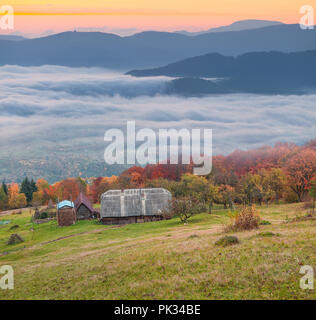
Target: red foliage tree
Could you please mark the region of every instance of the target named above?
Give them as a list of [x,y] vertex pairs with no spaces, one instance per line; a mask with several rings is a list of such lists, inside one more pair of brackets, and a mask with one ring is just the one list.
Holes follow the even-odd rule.
[[302,201],[304,196],[308,191],[311,181],[315,175],[316,169],[316,151],[308,148],[304,148],[299,152],[289,159],[284,168],[286,173],[288,177],[288,182],[290,187],[297,195],[299,201]]

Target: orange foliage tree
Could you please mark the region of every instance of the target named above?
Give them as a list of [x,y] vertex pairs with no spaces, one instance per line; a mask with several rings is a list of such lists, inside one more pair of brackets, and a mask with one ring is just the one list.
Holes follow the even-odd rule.
[[289,159],[284,168],[286,173],[287,173],[289,186],[294,191],[297,196],[299,201],[301,202],[304,196],[308,191],[310,184],[312,180],[315,175],[316,169],[316,151],[312,149],[306,148],[299,152]]
[[24,194],[19,193],[19,188],[18,184],[14,183],[12,183],[9,187],[9,195],[8,204],[11,209],[21,208],[26,206],[27,203],[26,198]]

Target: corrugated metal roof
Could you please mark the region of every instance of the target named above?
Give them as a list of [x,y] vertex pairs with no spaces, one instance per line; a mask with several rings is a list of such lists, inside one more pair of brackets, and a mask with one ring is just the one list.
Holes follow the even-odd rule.
[[74,203],[68,200],[65,200],[57,204],[57,208],[60,209],[64,207],[69,207],[74,208]]

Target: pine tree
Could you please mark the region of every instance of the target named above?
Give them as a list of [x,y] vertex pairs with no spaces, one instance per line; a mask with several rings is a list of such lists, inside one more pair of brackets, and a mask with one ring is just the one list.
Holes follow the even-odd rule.
[[8,196],[8,188],[5,182],[5,179],[2,183],[2,188],[5,194]]
[[30,185],[31,187],[32,197],[33,199],[33,193],[38,191],[38,189],[35,181],[32,179]]
[[6,210],[8,205],[8,197],[4,190],[3,186],[1,186],[0,189],[0,210]]
[[37,191],[37,187],[36,184],[33,179],[31,181],[26,177],[22,182],[20,190],[20,194],[21,193],[25,194],[27,200],[27,204],[30,204],[32,201],[33,197],[33,193]]

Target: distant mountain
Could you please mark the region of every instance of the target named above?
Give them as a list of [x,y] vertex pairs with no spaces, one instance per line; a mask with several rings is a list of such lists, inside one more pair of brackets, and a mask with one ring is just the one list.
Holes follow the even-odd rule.
[[[208,91],[209,93],[236,92],[269,93],[301,93],[306,92],[311,89],[315,91],[316,85],[316,50],[292,53],[270,52],[247,53],[237,57],[225,56],[218,54],[209,54],[188,59],[159,68],[144,70],[134,70],[127,73],[127,74],[138,77],[155,76],[165,76],[186,78],[185,82],[174,83],[172,88],[174,92],[178,91],[181,93],[187,90],[187,92],[204,93]],[[200,84],[202,88],[200,92],[196,83],[197,79],[204,80]],[[219,82],[211,81],[207,78],[218,78],[223,79]],[[205,86],[209,88],[205,91]]]
[[242,21],[237,21],[227,26],[225,26],[214,28],[209,29],[209,30],[198,32],[178,31],[178,33],[190,36],[194,36],[209,33],[219,32],[238,31],[254,29],[278,25],[282,25],[283,23],[278,21],[262,20],[240,20]]
[[292,52],[316,49],[316,30],[301,30],[299,25],[278,25],[259,29],[231,32],[209,33],[193,37],[175,33],[159,32],[145,32],[126,37],[121,37],[116,35],[96,32],[66,32],[46,37],[21,41],[10,41],[0,40],[0,65],[13,64],[26,66],[51,65],[59,65],[75,67],[90,67],[95,66],[118,70],[129,70],[135,68],[145,68],[159,66],[191,57],[214,52],[224,55],[235,56],[248,52],[261,51],[271,51]]
[[10,35],[0,35],[0,40],[4,40],[17,41],[25,40],[28,38],[22,37],[24,36]]

